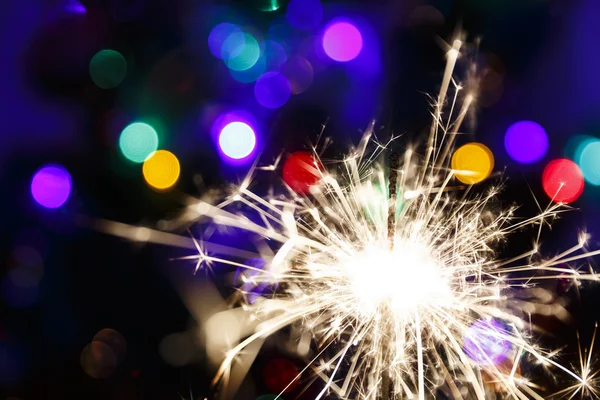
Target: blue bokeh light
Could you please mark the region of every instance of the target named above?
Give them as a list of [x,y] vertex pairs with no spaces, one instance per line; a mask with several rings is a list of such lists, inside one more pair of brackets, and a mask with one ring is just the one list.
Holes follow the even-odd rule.
[[299,30],[309,30],[318,26],[323,16],[323,8],[319,0],[291,0],[287,6],[286,17],[290,25]]
[[505,135],[505,147],[510,157],[519,163],[524,164],[532,164],[542,159],[548,150],[548,138],[546,132],[542,126],[533,121],[519,121],[510,126]]
[[231,54],[234,49],[242,50],[235,44],[244,41],[243,31],[236,25],[229,23],[222,23],[215,26],[211,31],[208,38],[209,49],[214,56],[218,58],[223,58],[223,55],[230,57],[235,57],[237,54]]
[[289,100],[291,93],[291,87],[289,81],[282,73],[272,71],[264,73],[256,82],[254,88],[255,97],[260,104],[267,108],[278,108],[284,105]]

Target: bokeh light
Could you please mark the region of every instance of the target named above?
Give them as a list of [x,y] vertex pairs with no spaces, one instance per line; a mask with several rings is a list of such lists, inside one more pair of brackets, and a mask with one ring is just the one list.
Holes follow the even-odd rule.
[[105,49],[100,51],[93,56],[89,65],[89,71],[92,81],[99,87],[103,89],[109,89],[117,87],[125,78],[127,71],[127,63],[124,57],[117,51],[109,49]]
[[181,333],[175,333],[165,336],[161,341],[158,348],[158,351],[163,360],[168,364],[175,367],[181,367],[190,363],[194,358],[195,352],[198,350],[193,336],[185,332]]
[[309,30],[318,26],[323,16],[323,8],[319,0],[291,0],[287,6],[286,17],[290,25],[299,30]]
[[230,35],[223,45],[224,52],[222,54],[226,64],[229,69],[237,71],[247,70],[256,64],[260,56],[260,47],[256,39],[251,35],[247,33],[244,33],[241,38],[236,34]]
[[265,40],[263,43],[263,55],[266,61],[266,69],[269,71],[279,71],[285,63],[287,59],[287,55],[285,50],[282,45],[275,41],[271,40]]
[[281,358],[270,360],[263,369],[263,378],[268,389],[273,392],[280,393],[287,393],[293,390],[298,385],[298,370],[295,364],[289,360]]
[[503,325],[494,320],[478,320],[471,325],[467,330],[463,338],[463,346],[466,353],[472,361],[480,365],[495,365],[505,359],[511,349],[511,345],[507,338],[506,330]]
[[118,362],[122,361],[125,356],[127,345],[125,338],[118,332],[115,329],[105,328],[100,331],[93,337],[93,341],[98,341],[103,343],[110,347]]
[[598,139],[590,135],[584,134],[578,134],[570,137],[566,144],[563,152],[565,157],[574,161],[578,162],[581,156],[581,152],[588,142],[592,142]]
[[[237,25],[229,23],[222,23],[215,26],[211,31],[208,38],[209,49],[214,56],[218,58],[223,58],[223,55],[230,56],[232,50],[236,48],[235,43],[244,42],[244,35],[241,29]],[[231,37],[233,38],[228,43],[232,47],[231,49],[225,46],[226,41]],[[239,50],[242,50],[238,47]]]
[[242,160],[250,156],[254,152],[256,144],[256,138],[253,128],[244,122],[236,121],[235,122],[231,122],[224,126],[220,133],[218,138],[219,146],[224,155],[229,158],[235,160]]
[[122,154],[131,161],[138,163],[142,163],[153,153],[158,149],[158,135],[153,127],[145,123],[140,122],[136,122],[127,126],[122,132],[119,139],[119,144]]
[[461,182],[467,184],[475,184],[483,181],[490,175],[494,167],[494,158],[492,152],[484,144],[473,142],[462,146],[455,151],[451,161],[451,165],[457,179]]
[[510,157],[514,160],[522,164],[530,164],[538,161],[542,159],[548,150],[548,138],[546,132],[542,126],[533,121],[519,121],[510,126],[505,135],[505,147]]
[[284,105],[289,100],[291,93],[291,87],[289,82],[286,77],[281,73],[272,71],[264,74],[256,81],[254,88],[255,99],[263,106],[267,108],[278,108]]
[[166,190],[172,187],[178,180],[180,173],[180,165],[176,156],[171,152],[164,150],[158,150],[143,163],[143,174],[146,181],[152,188],[159,190]]
[[48,165],[38,170],[33,177],[31,184],[31,192],[33,197],[37,203],[47,208],[54,209],[63,205],[70,196],[72,185],[71,177],[67,170],[61,166],[57,165]]
[[289,81],[292,94],[300,94],[307,90],[313,82],[314,74],[313,68],[310,62],[301,56],[293,55],[287,61],[282,71]]
[[315,158],[311,153],[304,151],[299,151],[288,156],[284,163],[282,171],[282,180],[294,191],[301,194],[305,194],[309,192],[311,187],[319,182],[321,178],[320,167]]
[[86,8],[79,1],[75,0],[68,0],[66,5],[65,6],[65,10],[72,13],[77,14],[85,14],[86,12]]
[[255,64],[251,67],[245,70],[236,71],[238,70],[229,69],[230,75],[237,81],[241,83],[248,83],[255,82],[267,69],[267,63],[266,59],[263,53],[259,58]]
[[93,341],[85,347],[80,356],[80,361],[82,368],[86,374],[95,379],[103,379],[108,377],[113,374],[117,366],[118,361],[111,348],[105,343],[98,341]]
[[355,59],[361,52],[363,45],[363,38],[358,28],[349,22],[345,21],[338,21],[332,23],[325,29],[322,40],[323,49],[328,56],[332,59],[339,62],[346,62]]
[[588,141],[585,143],[580,152],[579,157],[576,161],[580,168],[586,181],[593,185],[597,186],[600,185],[600,140],[597,139]]
[[542,183],[544,191],[554,202],[569,203],[580,197],[584,189],[584,178],[582,172],[575,162],[564,158],[551,161],[546,167],[542,175]]

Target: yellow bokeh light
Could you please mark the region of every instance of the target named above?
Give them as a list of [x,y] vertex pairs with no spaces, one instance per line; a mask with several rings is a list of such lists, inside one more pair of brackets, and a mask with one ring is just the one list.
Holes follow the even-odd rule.
[[490,175],[494,167],[494,158],[492,153],[488,147],[480,143],[473,142],[462,146],[456,150],[452,158],[451,163],[452,168],[457,179],[461,182],[467,184],[475,184],[483,181]]
[[145,179],[148,184],[155,189],[162,190],[166,190],[172,187],[178,180],[180,173],[180,165],[176,156],[171,152],[164,150],[158,150],[151,155],[143,164],[143,174]]

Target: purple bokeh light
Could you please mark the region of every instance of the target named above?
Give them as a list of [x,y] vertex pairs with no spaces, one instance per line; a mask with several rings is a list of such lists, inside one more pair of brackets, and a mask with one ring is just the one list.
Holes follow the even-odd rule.
[[278,108],[284,105],[289,100],[291,93],[291,87],[289,81],[282,73],[272,71],[264,74],[256,81],[254,88],[255,99],[263,106],[267,108]]
[[323,8],[319,0],[291,0],[287,6],[286,17],[290,25],[299,30],[309,30],[318,26],[323,16]]
[[31,183],[31,193],[36,202],[45,207],[53,209],[62,206],[68,199],[71,191],[72,183],[70,175],[66,169],[57,165],[50,165],[42,168],[35,173]]
[[65,6],[65,10],[71,13],[76,14],[84,14],[87,12],[85,6],[78,1],[76,0],[68,0],[66,5]]
[[514,160],[522,164],[530,164],[538,161],[542,159],[548,150],[548,138],[546,132],[542,126],[535,122],[531,121],[519,121],[510,126],[505,135],[505,147],[510,157]]
[[495,320],[485,320],[481,319],[473,323],[467,330],[463,339],[463,347],[465,352],[471,360],[480,365],[495,365],[505,359],[511,348],[508,338],[508,334],[504,326]]
[[339,62],[346,62],[355,59],[361,52],[363,45],[363,39],[361,33],[357,27],[351,23],[346,21],[337,21],[328,25],[323,34],[322,43],[325,53],[332,59]]

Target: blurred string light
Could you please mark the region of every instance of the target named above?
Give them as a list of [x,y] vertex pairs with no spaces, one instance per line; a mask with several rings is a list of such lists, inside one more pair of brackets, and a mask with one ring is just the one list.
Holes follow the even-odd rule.
[[264,107],[273,109],[281,107],[289,100],[291,93],[291,86],[285,75],[279,72],[270,71],[264,74],[256,81],[254,88],[255,99]]
[[71,176],[65,168],[59,165],[49,165],[43,167],[36,172],[31,182],[31,194],[36,202],[46,208],[54,209],[62,206],[68,199],[70,195],[72,186]]
[[146,123],[140,122],[136,122],[127,126],[121,133],[119,140],[119,146],[123,155],[132,162],[138,163],[142,163],[152,154],[158,149],[158,144],[159,144],[157,132],[153,127]]
[[319,0],[291,0],[288,5],[286,11],[286,18],[291,26],[299,30],[310,30],[318,26],[322,19],[323,15],[323,8]]
[[223,154],[229,159],[235,161],[242,161],[249,158],[254,152],[256,145],[256,136],[254,131],[247,123],[239,121],[231,122],[224,126],[219,135],[218,140],[219,146]]
[[89,71],[92,81],[99,87],[103,89],[109,89],[117,87],[125,78],[127,70],[127,63],[124,57],[117,51],[109,49],[105,49],[100,51],[93,56],[89,65]]
[[174,154],[166,150],[158,150],[145,160],[142,169],[144,177],[148,185],[157,190],[169,190],[177,181],[180,174],[180,166],[179,161]]
[[327,26],[323,34],[322,43],[325,53],[332,59],[339,62],[347,62],[356,58],[360,53],[363,46],[363,39],[361,33],[357,27],[348,21],[339,20],[331,23]]
[[483,181],[490,175],[494,167],[494,158],[492,152],[484,144],[474,142],[463,145],[456,150],[451,160],[451,166],[454,171],[455,177],[461,182],[467,184],[475,184]]
[[596,139],[590,139],[583,143],[579,152],[579,157],[575,160],[580,168],[586,181],[595,186],[600,185],[600,140]]
[[542,126],[533,121],[519,121],[510,126],[505,135],[505,147],[510,157],[514,160],[522,164],[529,164],[534,163],[542,159],[548,150],[548,138],[546,132]]
[[463,338],[463,344],[465,352],[474,362],[480,365],[494,365],[498,364],[508,356],[511,349],[511,344],[507,339],[506,328],[501,324],[493,319],[489,320],[482,319],[473,323],[468,329]]
[[569,203],[574,201],[580,197],[584,189],[584,178],[582,172],[575,162],[564,158],[551,161],[545,168],[542,175],[542,183],[544,191],[552,201],[559,203]]

